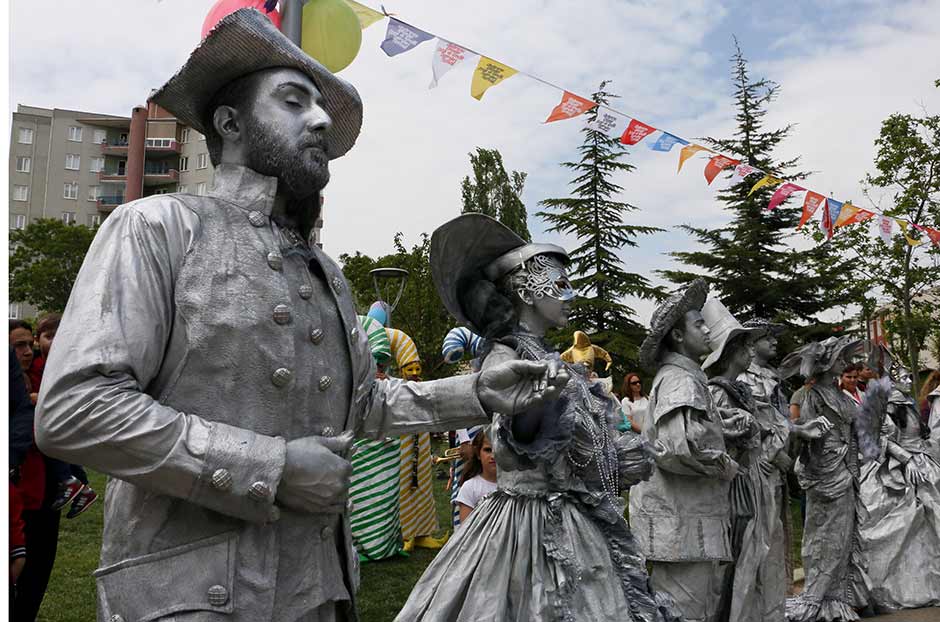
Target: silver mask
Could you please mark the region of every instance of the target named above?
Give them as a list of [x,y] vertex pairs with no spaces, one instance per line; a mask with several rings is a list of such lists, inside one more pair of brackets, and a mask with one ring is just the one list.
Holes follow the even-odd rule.
[[538,299],[546,296],[561,301],[569,301],[575,298],[576,294],[564,268],[561,262],[557,259],[548,255],[540,254],[533,257],[523,265],[521,269],[512,275],[512,284],[520,298],[525,299],[525,293],[529,292],[534,298]]

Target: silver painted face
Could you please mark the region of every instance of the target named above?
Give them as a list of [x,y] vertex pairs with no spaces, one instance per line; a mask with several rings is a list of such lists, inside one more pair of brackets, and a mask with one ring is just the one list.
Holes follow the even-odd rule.
[[523,266],[520,271],[513,275],[513,282],[520,297],[524,300],[529,296],[535,299],[547,297],[564,302],[573,300],[576,295],[565,269],[561,262],[556,258],[548,255],[536,255]]

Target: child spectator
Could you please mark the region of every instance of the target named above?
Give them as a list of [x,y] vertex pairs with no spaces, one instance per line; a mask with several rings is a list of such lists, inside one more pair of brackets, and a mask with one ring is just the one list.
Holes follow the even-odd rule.
[[472,456],[465,466],[460,481],[460,487],[456,500],[458,506],[461,525],[465,522],[467,517],[484,497],[497,490],[497,471],[496,462],[491,443],[485,432],[480,432],[474,438],[472,444]]

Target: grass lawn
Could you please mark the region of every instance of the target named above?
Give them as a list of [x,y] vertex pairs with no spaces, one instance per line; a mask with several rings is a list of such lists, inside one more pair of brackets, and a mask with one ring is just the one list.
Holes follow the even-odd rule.
[[[103,502],[99,501],[77,519],[62,520],[56,563],[38,620],[42,622],[87,622],[95,619],[95,589],[92,572],[97,567],[101,535]],[[434,551],[416,549],[410,556],[362,564],[359,603],[362,619],[366,622],[390,622],[401,608],[415,583],[434,556]],[[449,495],[442,489],[446,481],[434,477],[433,485],[440,526],[450,527],[450,510]],[[799,505],[796,501],[792,506],[794,521],[794,559],[799,559],[799,542],[802,534]],[[105,488],[105,476],[89,471],[91,486],[101,494]],[[440,453],[443,444],[435,444],[435,453]],[[435,471],[445,471],[442,465],[435,467]]]

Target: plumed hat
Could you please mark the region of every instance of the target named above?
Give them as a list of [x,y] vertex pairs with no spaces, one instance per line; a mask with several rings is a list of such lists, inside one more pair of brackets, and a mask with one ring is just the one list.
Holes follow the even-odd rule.
[[411,337],[399,329],[391,328],[386,328],[391,349],[392,354],[395,358],[398,368],[401,369],[408,364],[421,361],[415,344]]
[[836,362],[846,354],[851,355],[861,346],[862,340],[849,336],[831,337],[821,342],[811,342],[797,349],[784,358],[780,366],[780,373],[783,378],[787,378],[797,375],[807,378],[826,372],[834,366]]
[[212,99],[220,89],[236,79],[262,70],[285,67],[298,70],[306,75],[316,84],[322,95],[322,106],[333,122],[327,132],[326,153],[331,160],[348,153],[357,140],[362,124],[362,103],[358,93],[354,87],[331,72],[296,46],[258,10],[245,8],[225,16],[192,53],[185,65],[165,84],[151,95],[150,99],[174,114],[178,120],[205,134],[204,122]]
[[708,286],[704,279],[698,278],[693,281],[686,287],[678,290],[671,295],[654,310],[650,323],[650,330],[640,347],[639,356],[639,361],[642,367],[651,371],[656,367],[663,339],[676,324],[689,310],[701,310],[705,302],[708,292]]
[[755,337],[763,333],[764,329],[746,327],[741,325],[720,300],[716,298],[710,298],[705,303],[702,309],[702,314],[706,325],[710,332],[710,344],[712,351],[702,364],[702,369],[706,370],[720,360],[725,351],[734,338],[745,333]]
[[570,363],[582,363],[592,370],[596,359],[599,358],[606,362],[605,370],[609,369],[612,364],[612,359],[609,353],[601,347],[592,344],[588,335],[581,331],[575,331],[573,346],[562,353],[560,358],[564,361]]
[[372,354],[377,364],[383,364],[387,363],[391,357],[391,349],[389,337],[384,326],[382,325],[372,317],[359,315],[358,319],[366,334]]
[[460,303],[459,292],[469,283],[479,280],[495,281],[522,265],[535,255],[546,254],[556,256],[567,265],[569,259],[565,250],[557,245],[528,243],[510,229],[494,219],[480,213],[466,213],[449,221],[433,232],[431,240],[430,259],[432,275],[437,291],[445,307],[457,321],[478,334],[484,333],[468,319]]

